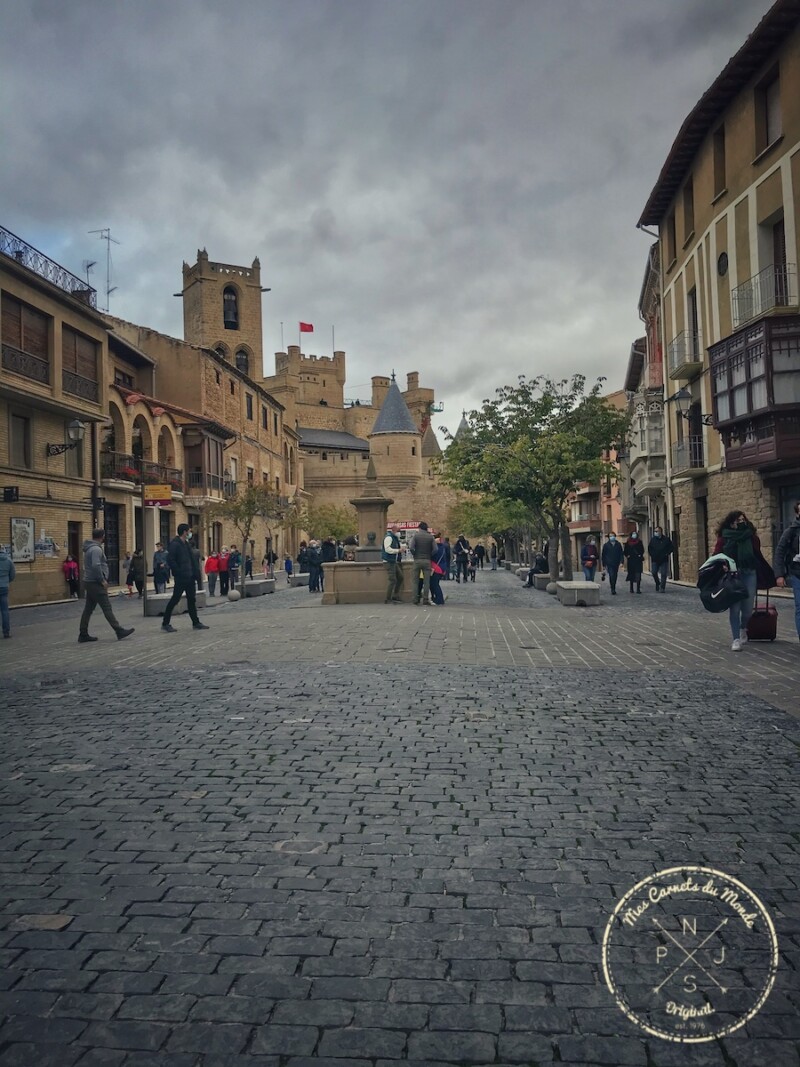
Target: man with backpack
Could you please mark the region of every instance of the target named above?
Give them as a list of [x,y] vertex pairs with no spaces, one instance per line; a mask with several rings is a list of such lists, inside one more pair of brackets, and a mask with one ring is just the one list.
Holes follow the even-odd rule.
[[797,633],[800,639],[800,500],[794,504],[795,518],[783,533],[778,544],[774,559],[774,568],[776,576],[777,585],[782,588],[788,584],[793,590],[795,605],[795,621]]

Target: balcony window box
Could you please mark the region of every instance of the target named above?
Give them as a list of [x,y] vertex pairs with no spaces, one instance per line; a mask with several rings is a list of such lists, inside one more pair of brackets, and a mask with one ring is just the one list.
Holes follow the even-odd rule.
[[749,324],[710,349],[714,421],[722,436],[728,470],[758,469],[797,464],[800,460],[800,433],[797,428],[800,417],[800,315],[767,316]]

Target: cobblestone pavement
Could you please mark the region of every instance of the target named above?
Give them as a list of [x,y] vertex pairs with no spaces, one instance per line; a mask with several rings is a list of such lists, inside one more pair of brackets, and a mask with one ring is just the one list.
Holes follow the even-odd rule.
[[[483,574],[474,587],[449,584],[445,609],[390,607],[323,608],[304,589],[206,611],[211,630],[163,635],[154,620],[138,620],[136,635],[120,645],[100,619],[96,646],[76,646],[77,605],[12,613],[13,639],[0,647],[5,727],[0,776],[3,908],[0,920],[0,1067],[304,1067],[570,1064],[610,1067],[799,1067],[800,846],[797,761],[800,725],[787,710],[798,681],[798,645],[784,604],[779,642],[730,654],[724,621],[702,613],[689,590],[618,597],[598,609],[567,610],[506,574]],[[743,1028],[721,1040],[691,1047],[648,1036],[620,1013],[602,979],[600,942],[611,911],[626,889],[655,871],[681,864],[716,867],[744,881],[763,901],[775,922],[781,954],[775,986],[763,1008]]]

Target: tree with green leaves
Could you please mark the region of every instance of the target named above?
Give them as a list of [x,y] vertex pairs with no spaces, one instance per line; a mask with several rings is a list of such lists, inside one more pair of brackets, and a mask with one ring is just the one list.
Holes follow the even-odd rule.
[[572,562],[566,511],[568,497],[580,483],[617,477],[617,469],[602,456],[627,438],[630,417],[609,404],[601,393],[602,377],[587,390],[585,376],[576,376],[558,381],[542,376],[530,380],[521,375],[517,385],[498,388],[495,400],[485,400],[481,409],[470,412],[469,429],[453,437],[444,429],[449,444],[440,460],[440,476],[449,486],[486,494],[492,500],[521,505],[548,538],[550,575],[554,581],[558,576],[558,557],[560,548],[565,579],[572,579]]
[[448,512],[448,527],[454,531],[464,532],[467,536],[479,538],[491,536],[507,556],[509,542],[523,545],[529,561],[531,557],[532,539],[539,533],[538,518],[520,502],[504,500],[486,495],[465,499],[454,505]]
[[261,519],[266,527],[268,536],[272,543],[274,526],[291,525],[295,517],[297,509],[293,502],[288,502],[273,490],[262,484],[249,485],[239,488],[236,495],[211,506],[208,511],[209,516],[227,519],[235,527],[242,539],[241,594],[245,597],[247,548],[257,521]]
[[313,503],[299,511],[296,525],[320,540],[333,539],[337,541],[343,541],[357,532],[358,526],[357,514],[354,508],[348,505],[342,506],[331,504],[322,504],[314,505]]

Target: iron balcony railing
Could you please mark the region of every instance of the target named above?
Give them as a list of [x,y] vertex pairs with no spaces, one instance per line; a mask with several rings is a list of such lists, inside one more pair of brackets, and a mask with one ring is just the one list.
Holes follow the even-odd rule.
[[0,225],[0,251],[76,298],[94,308],[98,305],[96,290],[89,286],[84,279],[79,278],[38,250]]
[[183,493],[185,487],[183,470],[144,460],[134,455],[106,451],[100,454],[101,479],[131,482],[136,485],[146,484],[161,485],[169,485],[174,492]]
[[40,358],[6,344],[2,344],[2,366],[6,369],[37,382],[44,384],[49,384],[50,375],[48,361]]
[[700,333],[686,330],[679,334],[669,343],[667,351],[669,371],[672,375],[682,366],[692,363],[702,362],[702,341]]
[[794,307],[798,304],[797,271],[795,264],[786,264],[779,266],[770,265],[734,289],[731,294],[734,327],[738,327],[756,318],[777,307]]
[[703,437],[692,435],[682,441],[672,444],[672,465],[673,473],[695,469],[703,469],[705,465]]
[[98,383],[67,370],[62,370],[62,387],[64,392],[92,402],[97,402],[99,398],[99,387]]
[[236,495],[237,489],[237,482],[226,478],[224,476],[201,471],[192,471],[187,473],[186,478],[187,493],[191,495],[209,495],[213,493],[219,494],[225,497],[232,497]]

